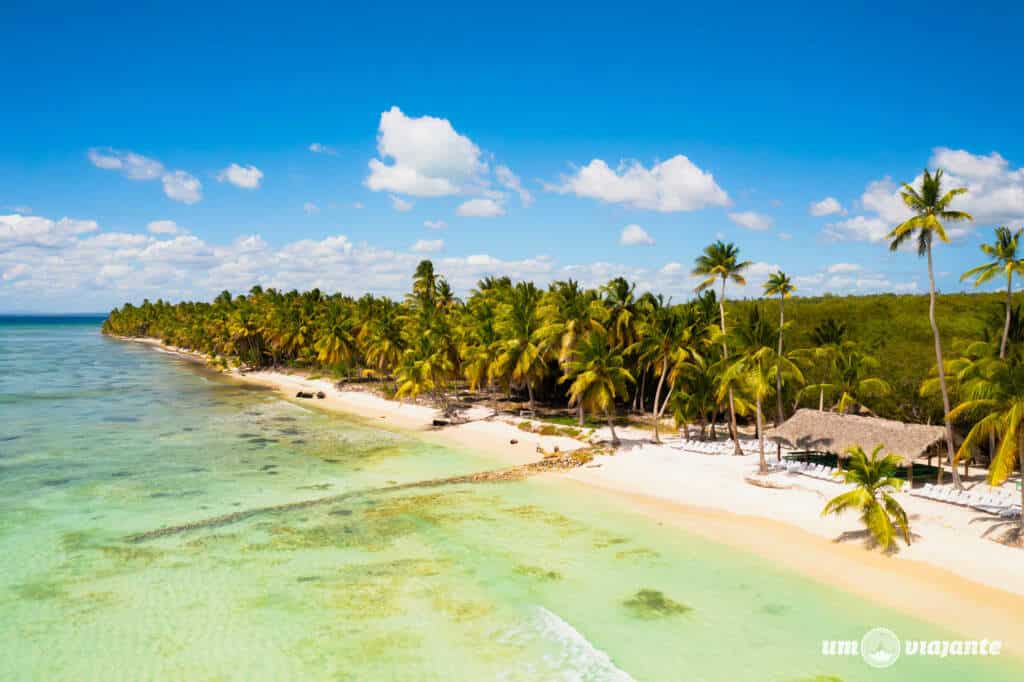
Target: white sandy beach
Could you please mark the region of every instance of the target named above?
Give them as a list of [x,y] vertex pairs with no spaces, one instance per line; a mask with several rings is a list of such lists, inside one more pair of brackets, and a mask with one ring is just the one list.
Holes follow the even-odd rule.
[[[1024,550],[1005,546],[982,536],[998,519],[977,511],[899,493],[898,498],[910,516],[915,543],[890,556],[867,550],[859,538],[838,541],[844,533],[856,533],[862,528],[855,514],[824,518],[819,515],[826,501],[840,492],[843,485],[797,474],[777,473],[770,478],[780,489],[752,485],[745,480],[757,471],[757,456],[706,455],[678,450],[670,436],[662,446],[650,443],[650,432],[631,427],[617,429],[623,445],[611,456],[598,456],[588,466],[550,475],[553,484],[569,482],[607,494],[610,504],[619,504],[656,517],[659,522],[706,535],[718,541],[766,556],[782,566],[950,628],[967,636],[1001,639],[1018,655],[1024,651]],[[438,411],[422,405],[398,403],[360,390],[340,390],[329,380],[279,372],[230,373],[240,380],[274,388],[293,401],[297,391],[324,392],[325,399],[302,400],[303,404],[357,416],[384,426],[419,432],[423,438],[448,445],[490,453],[511,465],[537,461],[537,449],[566,451],[586,445],[572,438],[536,435],[517,429],[515,417],[488,417],[488,410],[476,407],[471,422],[435,429],[430,426]],[[593,437],[607,440],[607,429],[598,429]]]

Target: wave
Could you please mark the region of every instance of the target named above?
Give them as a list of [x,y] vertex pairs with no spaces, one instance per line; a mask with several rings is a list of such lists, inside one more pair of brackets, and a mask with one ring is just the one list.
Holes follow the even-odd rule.
[[567,682],[636,682],[629,674],[618,668],[607,653],[595,647],[586,637],[558,615],[542,606],[534,606],[526,629],[517,629],[504,638],[507,642],[525,645],[540,641],[546,645],[547,652],[544,656],[544,679],[558,679]]

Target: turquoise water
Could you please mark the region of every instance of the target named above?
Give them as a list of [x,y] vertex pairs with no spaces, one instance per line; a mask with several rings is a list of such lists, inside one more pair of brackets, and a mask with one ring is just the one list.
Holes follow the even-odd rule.
[[[901,660],[889,670],[875,671],[858,659],[821,657],[820,638],[855,639],[878,624],[915,639],[951,637],[937,628],[785,572],[755,557],[682,533],[610,505],[609,499],[549,480],[380,490],[393,485],[498,466],[486,456],[429,445],[406,435],[294,405],[266,391],[234,384],[197,366],[143,346],[103,338],[96,320],[0,321],[0,625],[0,680],[753,680],[1018,680],[1009,660]],[[194,529],[133,541],[131,535],[195,523]],[[273,507],[315,498],[323,502],[280,510]]]

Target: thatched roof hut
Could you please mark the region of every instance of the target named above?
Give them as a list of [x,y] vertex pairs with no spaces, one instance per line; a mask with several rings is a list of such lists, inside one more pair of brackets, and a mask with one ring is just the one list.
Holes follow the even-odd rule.
[[851,446],[859,445],[869,454],[878,443],[884,446],[884,453],[891,453],[901,456],[905,464],[924,455],[933,448],[945,440],[945,429],[941,426],[930,426],[906,423],[873,417],[825,412],[812,409],[800,409],[788,420],[776,428],[766,430],[765,438],[790,449],[824,452],[842,455]]

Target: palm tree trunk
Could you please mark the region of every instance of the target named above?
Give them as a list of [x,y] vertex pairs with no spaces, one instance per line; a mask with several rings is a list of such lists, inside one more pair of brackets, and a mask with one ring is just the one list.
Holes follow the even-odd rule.
[[756,409],[757,425],[759,445],[759,474],[767,474],[767,466],[764,447],[764,435],[762,421],[762,402],[759,395],[756,400]]
[[532,386],[532,382],[527,381],[527,385],[529,401],[529,408],[532,413],[534,410],[534,398]]
[[[940,335],[935,316],[935,302],[936,298],[931,245],[929,241],[927,250],[930,291],[929,318],[933,333],[938,375],[943,404],[946,430],[947,457],[951,470],[954,485],[959,491],[962,487],[959,474],[954,463],[955,451],[954,447],[952,426],[949,414],[951,410],[948,391],[946,383]],[[942,470],[939,466],[939,476],[941,477]]]
[[641,370],[642,379],[641,380],[641,385],[639,395],[639,410],[642,414],[645,410],[645,399],[646,385],[647,371],[644,366]]
[[[735,408],[734,394],[731,385],[728,391],[729,416],[730,418],[729,425],[734,444],[734,455],[742,455],[742,450],[739,442]],[[725,297],[726,278],[722,277],[721,296],[719,301],[721,330],[723,335],[722,341],[723,353],[723,360],[728,360],[728,350],[726,336],[726,328],[724,307]]]
[[1005,359],[1007,343],[1011,320],[1012,290],[1012,272],[1007,278],[1006,312],[1003,332],[1001,342],[999,359]]
[[776,368],[776,383],[777,405],[777,411],[774,424],[778,427],[785,418],[782,391],[781,368],[781,359],[783,351],[784,302],[784,297],[780,297],[780,325],[779,329]]
[[616,434],[612,417],[611,410],[606,408],[606,416],[608,425],[610,429],[612,440],[613,445],[618,445],[620,442]]
[[653,441],[660,444],[659,429],[659,421],[661,413],[659,410],[659,402],[662,388],[667,371],[667,357],[663,361],[662,369],[654,396],[653,413]]
[[819,412],[823,412],[824,390],[825,389],[821,388],[819,390]]
[[578,424],[580,428],[584,427],[585,423],[585,419],[584,410],[582,402],[580,402],[577,409],[578,415]]

